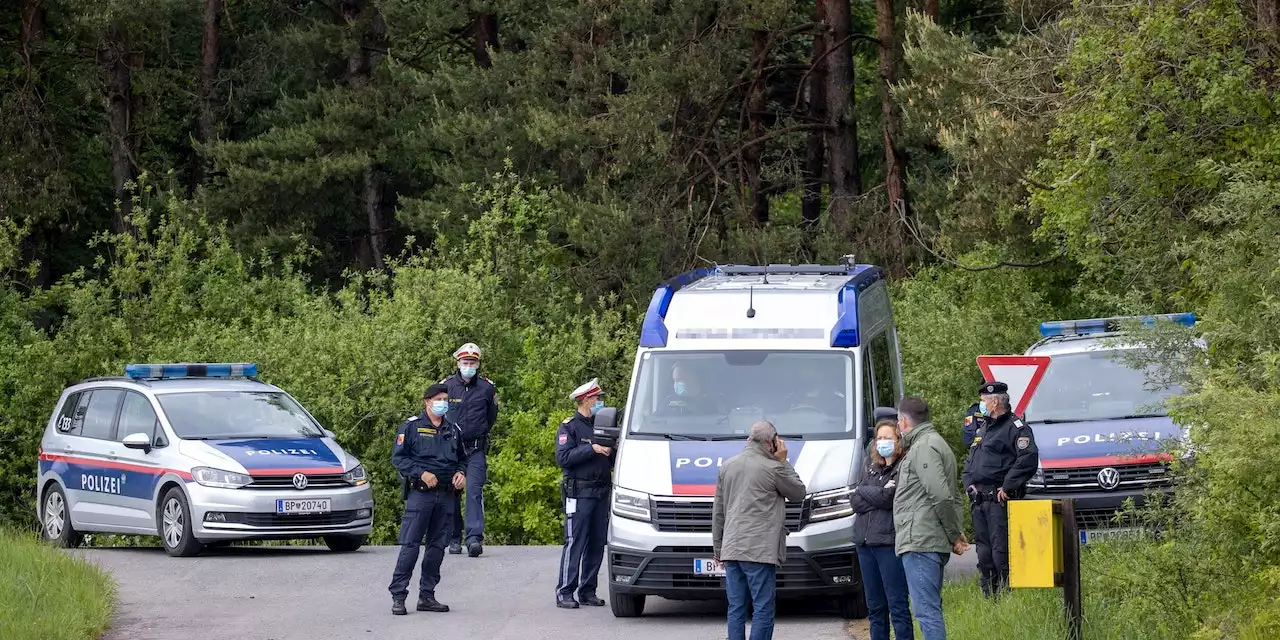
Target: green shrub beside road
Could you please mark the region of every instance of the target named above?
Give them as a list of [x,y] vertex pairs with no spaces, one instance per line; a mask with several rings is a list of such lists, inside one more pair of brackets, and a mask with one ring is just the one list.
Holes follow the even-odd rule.
[[85,640],[99,637],[108,627],[115,602],[115,587],[108,575],[90,562],[41,543],[34,535],[0,529],[0,613],[0,638],[7,640]]

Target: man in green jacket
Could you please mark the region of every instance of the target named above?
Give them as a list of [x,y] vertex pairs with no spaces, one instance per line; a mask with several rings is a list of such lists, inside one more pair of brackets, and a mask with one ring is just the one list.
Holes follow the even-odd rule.
[[899,404],[898,426],[907,452],[899,464],[899,475],[894,504],[895,545],[897,554],[902,557],[911,605],[925,640],[945,640],[945,630],[941,602],[944,571],[950,553],[963,554],[969,545],[962,531],[962,500],[957,484],[957,463],[949,446],[931,423],[929,407],[920,397],[905,397]]

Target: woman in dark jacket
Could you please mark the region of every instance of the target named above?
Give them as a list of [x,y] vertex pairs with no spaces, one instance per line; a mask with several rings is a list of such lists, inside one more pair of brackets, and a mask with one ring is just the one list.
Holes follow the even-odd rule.
[[851,497],[851,506],[856,516],[853,527],[853,539],[858,557],[864,592],[868,608],[871,640],[889,640],[890,618],[896,640],[913,640],[913,627],[909,606],[908,587],[902,562],[895,552],[895,533],[893,521],[893,499],[898,470],[896,466],[903,453],[895,421],[881,418],[877,423],[869,461]]

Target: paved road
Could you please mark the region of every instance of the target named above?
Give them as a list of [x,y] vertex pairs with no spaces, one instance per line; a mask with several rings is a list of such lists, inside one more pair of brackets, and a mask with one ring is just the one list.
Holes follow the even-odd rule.
[[[563,610],[554,607],[553,594],[560,547],[487,547],[482,557],[446,556],[437,597],[453,609],[444,615],[412,611],[418,575],[410,586],[410,615],[396,618],[389,613],[390,599],[386,589],[396,552],[396,547],[367,547],[354,554],[334,554],[321,547],[229,547],[191,559],[169,558],[159,548],[99,549],[79,552],[110,571],[119,585],[119,607],[113,629],[104,640],[319,640],[424,640],[509,640],[664,640],[724,638],[724,605],[712,602],[677,602],[651,598],[641,619],[616,619],[607,607]],[[777,619],[775,639],[848,640],[856,624],[848,625],[833,612],[783,605]],[[949,563],[949,573],[956,575],[973,570],[973,551]]]

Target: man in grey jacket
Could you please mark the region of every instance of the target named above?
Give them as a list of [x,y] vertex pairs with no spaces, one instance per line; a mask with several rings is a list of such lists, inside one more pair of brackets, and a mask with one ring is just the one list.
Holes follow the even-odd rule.
[[770,422],[762,421],[753,425],[746,449],[726,462],[719,470],[715,494],[712,533],[715,560],[724,564],[728,599],[728,640],[746,640],[745,635],[748,600],[753,606],[750,640],[771,640],[773,631],[776,578],[777,569],[786,559],[785,500],[803,501],[807,490],[787,459],[787,447]]
[[911,605],[925,640],[945,640],[945,631],[941,600],[944,571],[950,553],[963,554],[968,545],[962,530],[962,500],[957,484],[957,465],[953,452],[931,423],[929,407],[920,397],[906,397],[900,402],[898,424],[907,452],[898,466],[898,479],[894,505],[894,523],[896,534],[896,552],[903,560]]

